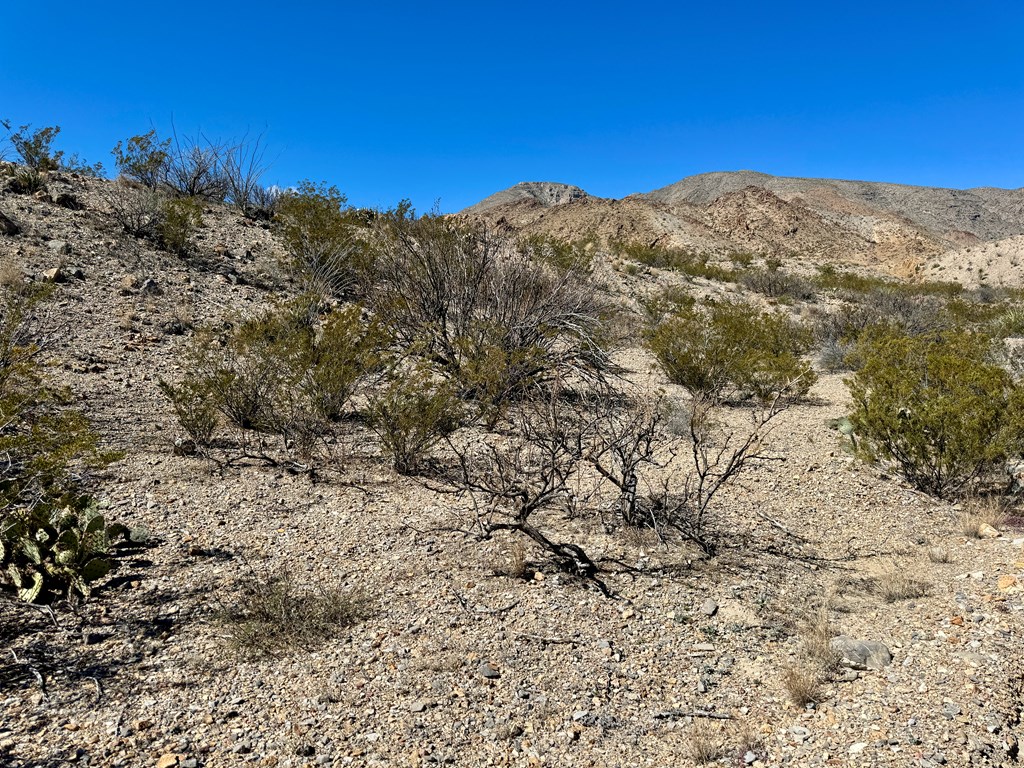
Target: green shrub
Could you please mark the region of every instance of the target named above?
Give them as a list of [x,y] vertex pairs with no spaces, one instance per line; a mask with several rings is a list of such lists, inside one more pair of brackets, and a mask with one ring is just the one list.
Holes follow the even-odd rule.
[[670,381],[686,388],[694,395],[719,400],[732,396],[742,399],[752,397],[765,401],[777,396],[798,397],[805,395],[815,380],[814,374],[801,358],[810,349],[810,332],[782,314],[769,312],[763,313],[743,304],[721,303],[702,308],[683,309],[656,325],[648,336],[648,344]]
[[170,139],[159,141],[155,130],[151,130],[145,134],[134,136],[124,141],[119,141],[112,151],[119,174],[125,178],[139,183],[150,189],[157,189],[166,177],[169,156],[168,151],[171,143]]
[[360,235],[361,223],[356,212],[346,207],[347,199],[336,187],[304,181],[297,188],[283,194],[277,204],[277,217],[281,224],[281,233],[288,255],[287,267],[300,279],[307,291],[332,296],[349,296],[358,292],[370,267],[369,251]]
[[653,244],[649,245],[636,242],[614,242],[612,246],[617,254],[649,267],[680,272],[692,278],[698,277],[711,280],[730,282],[737,278],[738,272],[711,263],[708,255],[696,254],[678,248]]
[[440,381],[426,366],[420,365],[409,369],[402,366],[394,367],[382,388],[370,395],[368,408],[369,422],[379,438],[385,454],[390,457],[394,469],[401,474],[410,474],[419,469],[431,448],[458,428],[461,416],[462,403],[445,381]]
[[569,271],[589,273],[593,270],[593,259],[598,243],[596,235],[592,234],[582,239],[572,241],[568,241],[547,235],[536,234],[522,238],[521,247],[530,253],[531,258],[538,262],[548,264],[563,272]]
[[997,470],[1009,456],[1018,454],[1022,446],[1021,411],[1024,399],[1020,388],[998,361],[998,348],[990,339],[979,334],[960,331],[911,337],[889,329],[866,334],[854,350],[858,365],[857,374],[847,382],[856,408],[850,418],[862,457],[892,461],[908,481],[922,491],[941,497],[954,493],[973,480]]
[[187,253],[190,239],[198,228],[202,226],[202,205],[196,198],[188,197],[169,199],[163,203],[159,226],[159,232],[161,243],[168,251],[181,255]]
[[401,349],[430,363],[462,397],[480,402],[489,414],[538,385],[569,377],[600,377],[610,366],[605,349],[609,308],[582,267],[556,268],[534,258],[533,250],[518,243],[437,215],[414,219],[390,217],[379,224],[376,233],[376,282],[369,296],[370,307]]
[[82,413],[69,406],[69,393],[53,387],[45,376],[35,339],[39,332],[33,319],[44,293],[22,287],[4,291],[0,297],[0,454],[5,458],[0,466],[0,581],[13,586],[22,600],[39,601],[59,593],[89,596],[91,583],[105,574],[111,565],[105,556],[111,539],[125,532],[121,526],[108,526],[94,501],[82,491],[80,478],[85,470],[110,463],[116,456],[99,450],[96,436]]
[[308,454],[316,442],[332,434],[332,424],[340,420],[361,376],[375,368],[379,338],[376,327],[363,321],[359,307],[347,307],[323,317],[311,310],[308,298],[300,299],[217,333],[207,330],[199,333],[187,351],[184,359],[185,376],[176,385],[161,381],[161,389],[170,401],[182,427],[201,449],[211,446],[218,424],[217,413],[239,432],[243,454],[262,441],[250,439],[250,435],[283,435],[287,444]]
[[782,271],[775,265],[770,265],[764,269],[750,269],[744,272],[739,278],[739,282],[746,288],[771,298],[789,298],[810,301],[816,297],[812,284],[802,278]]
[[60,169],[63,152],[53,150],[51,146],[62,129],[58,126],[49,126],[30,132],[30,125],[22,125],[14,132],[10,120],[0,120],[0,124],[8,133],[9,140],[23,164],[34,171],[43,172]]

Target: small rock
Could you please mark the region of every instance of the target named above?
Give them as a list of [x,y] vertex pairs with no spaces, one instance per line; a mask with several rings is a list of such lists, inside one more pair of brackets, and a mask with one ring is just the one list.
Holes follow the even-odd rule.
[[186,758],[185,754],[175,753],[168,753],[161,756],[156,763],[156,768],[175,768],[180,765]]
[[71,210],[82,210],[84,207],[80,200],[74,195],[68,192],[62,192],[52,196],[52,202],[61,207]]
[[1000,591],[1008,592],[1011,591],[1019,591],[1019,579],[1014,575],[1010,574],[1006,574],[999,577],[997,581],[997,586]]
[[869,745],[865,742],[856,742],[849,747],[849,754],[858,754],[862,752]]
[[1000,535],[999,531],[988,523],[982,523],[977,530],[977,534],[979,538],[998,538]]
[[869,640],[863,641],[844,636],[838,636],[831,641],[831,646],[841,655],[843,663],[854,669],[861,669],[880,670],[892,663],[892,655],[890,650],[884,643]]
[[54,283],[64,283],[68,279],[66,274],[59,266],[45,271],[42,274],[42,279],[47,282]]
[[143,281],[140,287],[141,292],[148,295],[158,296],[163,294],[163,290],[155,280],[150,278]]
[[61,240],[51,240],[46,243],[48,249],[52,252],[64,255],[70,255],[72,251],[71,245],[67,241]]
[[21,230],[20,226],[11,219],[1,212],[0,213],[0,234],[12,236],[19,234]]
[[719,609],[719,607],[716,601],[710,598],[708,598],[701,607],[701,613],[709,617],[715,616]]
[[415,713],[421,713],[427,710],[430,706],[430,702],[423,700],[415,700],[410,706],[410,712]]
[[748,750],[744,756],[744,762],[747,766],[753,763],[757,760],[757,755],[752,751]]
[[486,679],[492,680],[500,678],[501,674],[497,666],[492,663],[484,663],[479,666],[478,671],[481,676]]

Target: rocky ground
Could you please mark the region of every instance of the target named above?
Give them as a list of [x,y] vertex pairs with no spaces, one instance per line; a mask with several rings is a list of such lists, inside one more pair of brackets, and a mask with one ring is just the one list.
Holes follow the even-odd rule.
[[[149,543],[130,554],[95,599],[83,605],[32,610],[0,600],[0,764],[13,766],[297,766],[320,765],[676,766],[696,764],[702,755],[729,765],[958,766],[1019,764],[1024,690],[1024,530],[1012,520],[987,539],[964,535],[960,509],[921,495],[878,468],[853,461],[829,423],[848,409],[842,377],[824,374],[807,400],[782,414],[767,446],[777,458],[754,469],[722,499],[716,523],[724,546],[714,559],[640,535],[608,534],[592,519],[547,516],[543,525],[600,560],[612,598],[553,569],[541,552],[502,537],[483,543],[463,533],[472,519],[471,502],[393,473],[380,462],[371,438],[355,427],[350,444],[317,476],[254,465],[225,467],[172,452],[178,428],[155,383],[178,374],[176,359],[193,325],[251,312],[285,287],[275,267],[278,247],[269,229],[212,208],[189,261],[160,254],[124,237],[105,219],[95,183],[51,181],[81,199],[84,211],[25,196],[0,195],[0,209],[20,225],[21,234],[0,236],[7,271],[36,276],[58,266],[66,276],[52,303],[52,372],[77,393],[107,443],[127,453],[96,480],[113,516],[150,531]],[[232,651],[232,627],[218,618],[246,582],[282,567],[302,584],[364,595],[368,614],[342,636],[304,651],[257,658]],[[816,704],[794,705],[789,690],[794,675],[807,667],[811,637],[824,626],[829,635],[885,644],[892,660],[872,658],[869,669],[836,668]],[[643,380],[650,364],[638,350],[623,357]],[[909,581],[913,596],[887,600]]]

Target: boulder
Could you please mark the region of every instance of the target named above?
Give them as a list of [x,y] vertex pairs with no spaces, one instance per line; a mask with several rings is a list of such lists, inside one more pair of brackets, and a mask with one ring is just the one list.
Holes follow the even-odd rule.
[[12,236],[20,233],[21,229],[14,221],[1,212],[0,213],[0,234]]

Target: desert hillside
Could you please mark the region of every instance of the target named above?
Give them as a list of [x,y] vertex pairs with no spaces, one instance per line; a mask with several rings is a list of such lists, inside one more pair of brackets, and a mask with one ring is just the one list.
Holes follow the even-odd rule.
[[[359,229],[344,255],[373,253],[373,284],[331,283],[317,302],[300,304],[308,275],[295,266],[293,222],[278,210],[243,210],[216,199],[187,199],[186,217],[180,238],[126,230],[125,201],[149,201],[144,187],[51,170],[29,191],[13,169],[0,180],[0,276],[9,295],[48,289],[22,320],[41,350],[39,377],[65,392],[117,460],[69,479],[132,530],[85,601],[56,591],[36,606],[19,601],[7,576],[0,605],[0,764],[7,766],[519,766],[1017,766],[1024,760],[1024,522],[1017,500],[923,493],[889,461],[864,462],[849,439],[851,328],[895,324],[912,339],[937,328],[1002,329],[1000,338],[1019,336],[1018,238],[1024,231],[1024,192],[937,190],[853,182],[783,179],[748,173],[701,175],[652,193],[609,201],[560,184],[518,185],[452,218],[412,223],[377,213],[330,210],[331,194],[314,190],[292,204],[328,205],[327,226]],[[574,289],[571,322],[557,327],[545,297],[536,301],[536,345],[584,333],[585,347],[546,347],[542,367],[570,363],[486,410],[495,358],[473,358],[504,319],[495,311],[450,349],[423,349],[438,323],[388,337],[387,355],[364,365],[342,404],[311,431],[305,401],[289,400],[288,429],[181,399],[210,420],[207,433],[175,407],[193,369],[212,360],[259,361],[254,384],[292,358],[333,354],[343,360],[411,302],[417,274],[402,253],[423,254],[461,276],[455,254],[476,236],[456,227],[464,218],[486,222],[513,254],[494,284],[530,303],[533,290]],[[782,356],[808,387],[758,399],[742,387],[699,410],[692,390],[669,377],[651,338],[669,345],[701,335],[671,329],[734,304],[750,310],[754,324],[776,322],[799,342]],[[564,443],[565,424],[588,423],[609,409],[611,430],[650,422],[662,448],[650,454],[652,500],[636,518],[622,517],[628,493],[610,496],[595,454]],[[474,360],[455,421],[406,465],[387,422],[388,412],[435,390],[445,353]],[[746,434],[749,460],[693,523],[692,508],[694,445],[728,456]],[[533,483],[543,446],[578,463],[544,477],[554,491]],[[547,399],[532,411],[523,391],[559,394],[563,380],[584,383],[564,397],[565,423]],[[249,323],[284,305],[304,308],[281,325]],[[360,329],[332,350],[322,341],[334,322]],[[970,290],[980,269],[999,276],[997,296]],[[508,511],[530,493],[543,501],[520,520]],[[921,266],[930,283],[882,279]],[[523,234],[585,243],[516,245]],[[436,414],[427,407],[403,425],[407,436]],[[310,383],[298,376],[280,388],[286,399]],[[455,307],[470,291],[460,283],[447,297]],[[302,332],[307,347],[273,346]],[[601,380],[603,399],[593,397],[586,374]],[[396,287],[373,304],[381,283]],[[633,398],[642,408],[614,411]]]
[[[670,244],[719,257],[735,250],[788,258],[808,266],[827,261],[837,264],[865,266],[893,275],[909,276],[936,261],[957,263],[962,249],[1024,233],[1024,191],[987,188],[960,190],[872,182],[778,177],[750,171],[699,174],[652,192],[632,195],[620,201],[594,198],[575,187],[524,183],[489,197],[462,212],[495,224],[507,223],[519,230],[580,237],[592,232],[603,238],[634,239]],[[574,191],[553,195],[549,188]],[[969,283],[979,282],[965,273]]]

